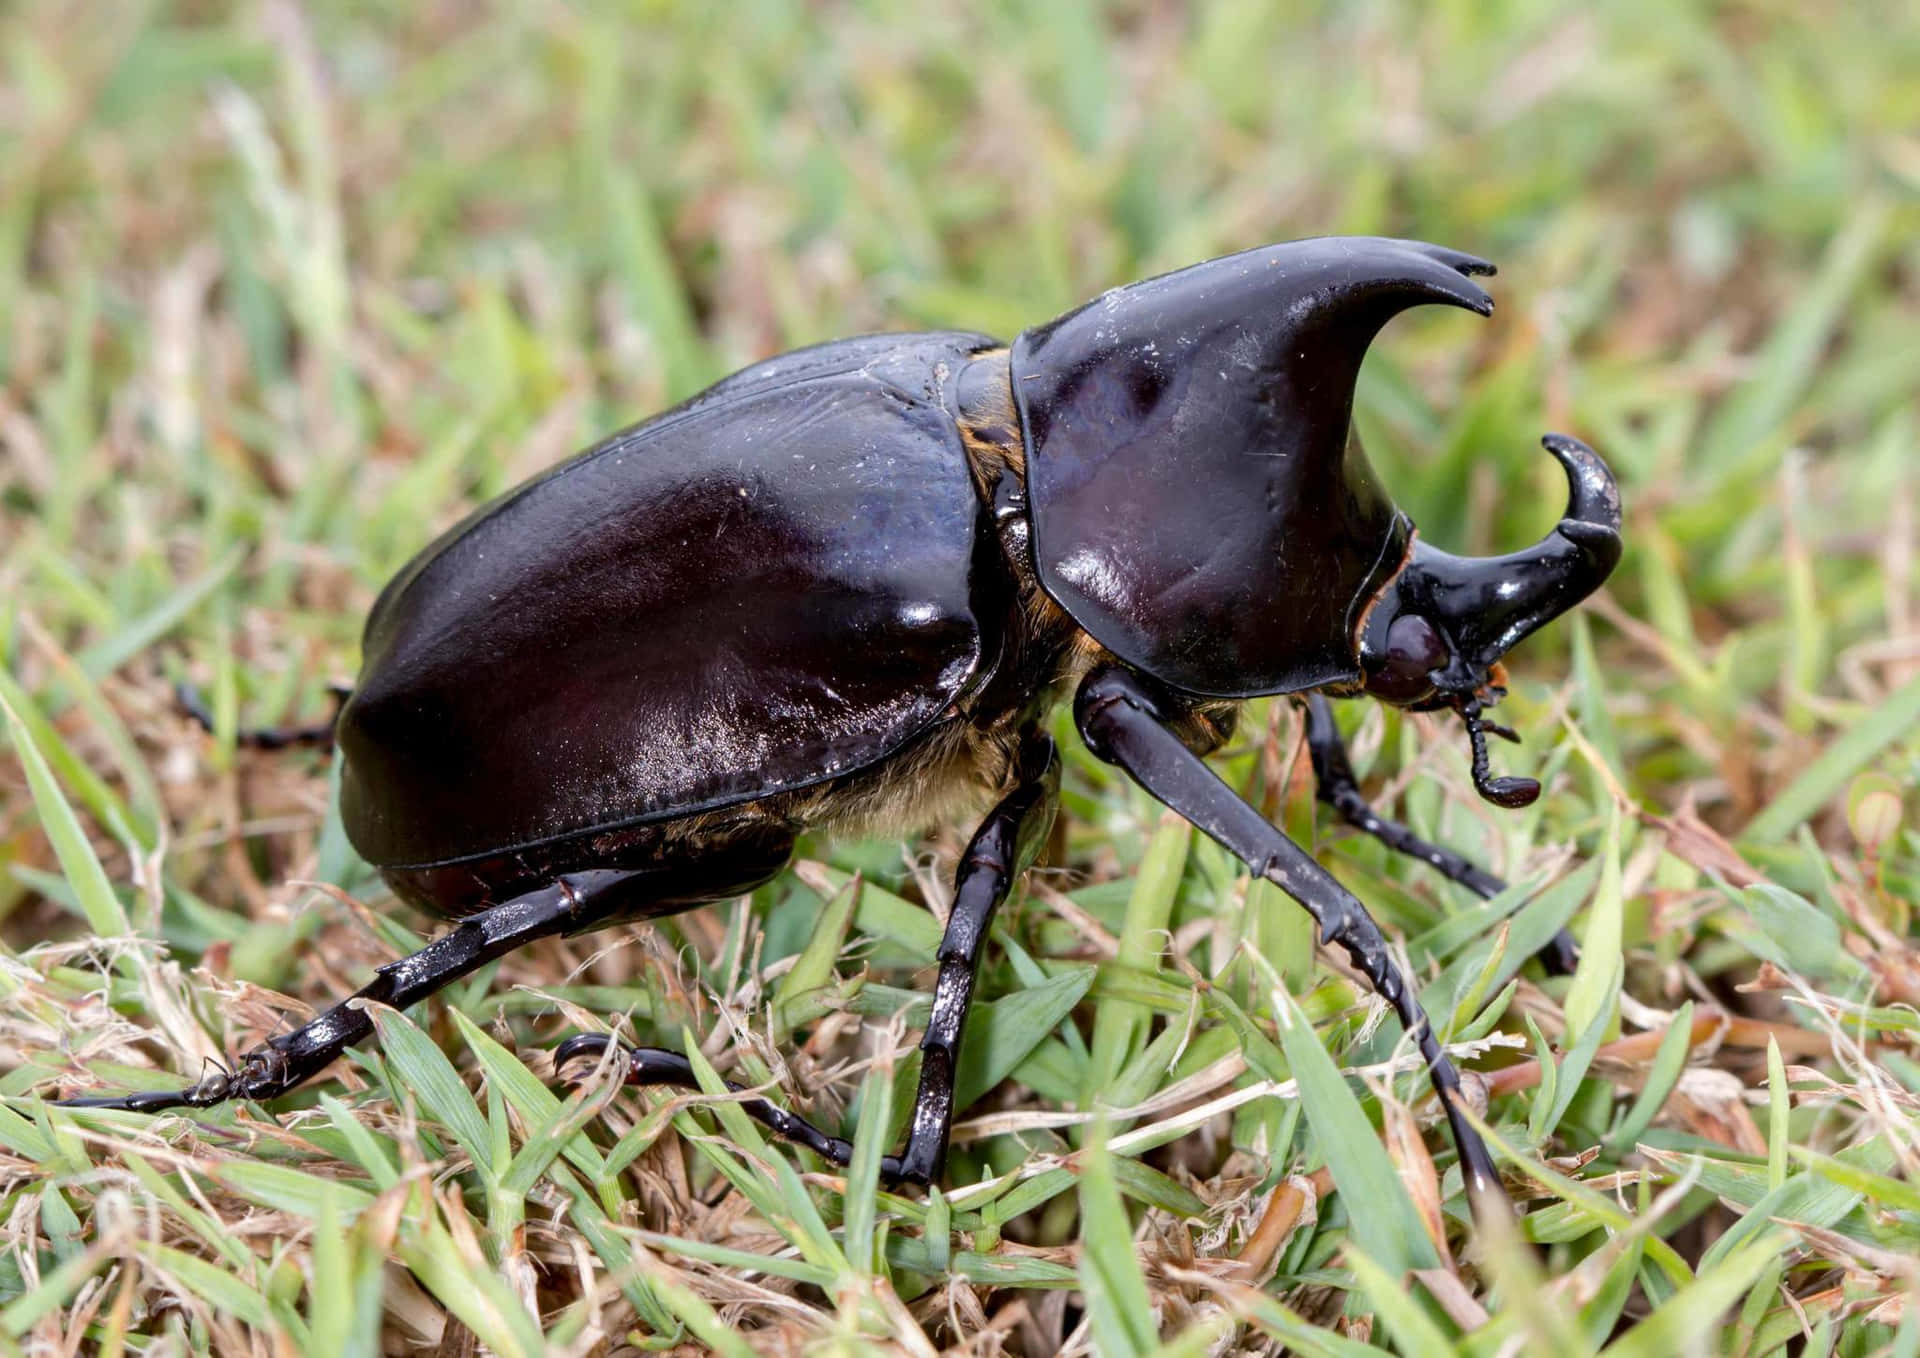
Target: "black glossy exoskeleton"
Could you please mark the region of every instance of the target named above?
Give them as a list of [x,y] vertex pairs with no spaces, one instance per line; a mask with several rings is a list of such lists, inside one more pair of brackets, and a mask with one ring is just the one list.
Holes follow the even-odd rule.
[[[954,1066],[980,949],[995,910],[1046,836],[1059,770],[1040,718],[1069,694],[1086,743],[1300,902],[1396,1010],[1428,1061],[1473,1189],[1497,1189],[1490,1155],[1460,1112],[1459,1079],[1361,903],[1213,774],[1201,758],[1229,732],[1238,699],[1297,694],[1323,793],[1350,821],[1485,895],[1500,882],[1372,812],[1356,788],[1325,699],[1364,693],[1414,709],[1456,708],[1472,738],[1475,785],[1503,806],[1532,801],[1538,784],[1488,774],[1482,711],[1502,695],[1501,655],[1601,584],[1619,556],[1619,500],[1606,467],[1580,442],[1548,437],[1573,489],[1565,518],[1536,548],[1493,560],[1456,558],[1418,539],[1349,436],[1354,382],[1368,342],[1395,312],[1428,301],[1489,312],[1481,260],[1415,241],[1332,238],[1262,248],[1119,289],[1004,346],[969,333],[881,335],[829,344],[763,362],[535,479],[443,534],[386,587],[367,622],[361,680],[337,719],[345,824],[355,845],[404,899],[462,922],[421,952],[386,967],[358,996],[403,1007],[532,939],[662,915],[746,891],[782,870],[801,831],[908,829],[973,805],[994,804],[959,864],[909,1141],[887,1173],[923,1184],[940,1174],[950,1125]],[[190,1090],[74,1102],[147,1110],[280,1095],[372,1031],[369,1015],[344,1003]],[[850,1147],[761,1099],[749,1112],[842,1164]],[[691,1083],[682,1057],[650,1048],[626,1056],[634,1082]],[[605,1051],[605,1038],[564,1043],[558,1059]]]

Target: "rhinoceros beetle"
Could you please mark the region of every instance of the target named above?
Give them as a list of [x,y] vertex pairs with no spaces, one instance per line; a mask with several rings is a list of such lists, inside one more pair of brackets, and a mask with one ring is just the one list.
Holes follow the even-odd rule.
[[[1321,796],[1362,829],[1485,895],[1499,880],[1374,813],[1359,793],[1326,700],[1357,695],[1463,717],[1479,793],[1504,807],[1530,803],[1538,784],[1489,774],[1485,711],[1504,694],[1503,654],[1602,584],[1620,555],[1618,491],[1602,460],[1574,438],[1546,437],[1572,487],[1565,517],[1536,547],[1502,557],[1463,559],[1418,539],[1349,435],[1355,381],[1367,344],[1396,312],[1427,301],[1489,313],[1482,260],[1424,242],[1327,237],[1260,248],[1117,289],[1006,344],[975,333],[884,334],[826,344],[760,362],[515,489],[440,536],[384,587],[365,626],[363,671],[335,722],[346,832],[401,899],[460,922],[420,952],[387,966],[354,997],[404,1007],[533,939],[661,916],[747,891],[783,870],[800,832],[910,830],[966,803],[993,804],[957,866],[909,1140],[884,1174],[923,1185],[941,1174],[952,1116],[954,1070],[980,952],[996,909],[1047,838],[1060,770],[1041,718],[1068,694],[1085,744],[1298,901],[1394,1009],[1428,1063],[1476,1201],[1499,1188],[1490,1153],[1462,1114],[1460,1079],[1361,902],[1207,767],[1243,698],[1293,694],[1304,706]],[[373,1030],[370,1016],[348,1000],[189,1089],[69,1102],[151,1111],[277,1096],[304,1082]],[[760,1098],[744,1107],[778,1132],[843,1165],[851,1146]],[[623,1055],[632,1083],[693,1084],[680,1054],[643,1048]],[[609,1039],[587,1034],[561,1044],[555,1062],[605,1054]]]

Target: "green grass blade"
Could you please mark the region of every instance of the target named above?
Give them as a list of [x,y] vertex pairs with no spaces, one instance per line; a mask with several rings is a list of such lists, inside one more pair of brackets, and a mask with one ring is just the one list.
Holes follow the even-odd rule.
[[1689,999],[1676,1013],[1661,1041],[1640,1092],[1610,1138],[1609,1144],[1618,1150],[1630,1149],[1661,1110],[1684,1070],[1689,1053],[1694,1003]]
[[892,1062],[876,1063],[863,1082],[860,1111],[854,1138],[854,1152],[847,1170],[843,1235],[849,1265],[864,1272],[878,1267],[884,1269],[884,1253],[875,1246],[880,1237],[876,1230],[880,1164],[891,1122]]
[[493,1142],[488,1120],[450,1060],[424,1032],[401,1013],[386,1007],[369,1005],[381,1052],[395,1078],[394,1088],[409,1091],[440,1125],[444,1126],[479,1171],[490,1181],[496,1178],[493,1156]]
[[1703,433],[1696,451],[1696,467],[1707,477],[1723,475],[1752,454],[1753,448],[1772,439],[1796,404],[1817,367],[1817,354],[1830,340],[1848,299],[1877,254],[1877,248],[1892,219],[1888,203],[1875,195],[1856,203],[1844,226],[1828,246],[1819,271],[1800,287],[1797,299],[1763,349],[1757,370],[1720,409]]
[[772,1005],[776,1020],[776,1036],[783,1039],[796,1021],[792,1015],[795,1001],[809,992],[827,987],[834,977],[834,966],[843,948],[862,890],[862,881],[856,876],[834,894],[818,917],[806,945],[775,989]]
[[[451,1010],[452,1019],[492,1086],[500,1089],[525,1124],[541,1127],[558,1127],[562,1114],[562,1100],[516,1057],[459,1010]],[[605,1181],[609,1172],[602,1155],[583,1133],[566,1137],[562,1142],[562,1154],[594,1182]]]
[[1414,1269],[1438,1266],[1438,1257],[1386,1151],[1361,1105],[1293,997],[1277,985],[1271,993],[1282,1046],[1298,1087],[1301,1104],[1335,1186],[1349,1206],[1352,1234],[1362,1250],[1396,1278]]
[[1350,1244],[1344,1252],[1344,1262],[1353,1272],[1361,1290],[1394,1339],[1397,1352],[1419,1358],[1444,1358],[1456,1352],[1455,1345],[1422,1307],[1416,1295],[1404,1279],[1391,1275],[1356,1246]]
[[1159,1343],[1147,1286],[1135,1253],[1134,1234],[1114,1178],[1112,1157],[1106,1146],[1107,1128],[1104,1119],[1093,1124],[1081,1160],[1080,1198],[1083,1246],[1080,1273],[1096,1349],[1103,1354],[1124,1358],[1149,1353]]
[[360,1189],[288,1166],[263,1162],[232,1161],[215,1167],[210,1176],[244,1198],[271,1209],[316,1222],[327,1206],[349,1220],[372,1204],[374,1196]]
[[130,933],[131,924],[86,834],[31,737],[19,713],[1,696],[0,711],[4,712],[14,749],[25,773],[38,816],[92,932],[103,937],[120,937]]
[[134,657],[148,651],[225,583],[246,557],[246,547],[235,543],[207,570],[112,636],[87,648],[77,658],[82,671],[96,680],[114,671]]
[[1827,748],[1742,830],[1741,839],[1761,844],[1774,843],[1785,839],[1800,824],[1843,792],[1849,779],[1890,746],[1901,739],[1920,719],[1920,676],[1915,676],[1891,693]]
[[[1121,965],[1149,971],[1157,966],[1194,831],[1190,825],[1169,813],[1163,815],[1149,844],[1129,897],[1117,960]],[[1123,1066],[1133,1056],[1149,1016],[1134,1005],[1104,1001],[1095,1012],[1087,1085],[1082,1092],[1082,1107],[1092,1107]]]
[[[706,1107],[732,1141],[770,1172],[770,1181],[747,1171],[729,1172],[729,1177],[809,1261],[845,1276],[850,1268],[846,1257],[830,1233],[810,1192],[786,1159],[770,1148],[763,1134],[700,1051],[690,1032],[683,1032],[683,1046],[703,1092],[715,1099]],[[725,1171],[728,1163],[717,1147],[702,1146]]]
[[1664,1358],[1690,1351],[1696,1342],[1722,1323],[1727,1311],[1776,1257],[1779,1241],[1762,1237],[1728,1257],[1715,1267],[1700,1274],[1604,1351],[1603,1358]]
[[1095,980],[1096,968],[1076,965],[1038,985],[977,1007],[969,1019],[956,1074],[956,1110],[965,1109],[1014,1072],[1064,1021],[1085,996]]
[[1783,1062],[1777,1041],[1770,1033],[1767,1050],[1767,1077],[1769,1101],[1768,1142],[1768,1180],[1771,1188],[1778,1190],[1785,1182],[1790,1141],[1790,1096]]
[[1580,959],[1563,1007],[1568,1037],[1576,1041],[1597,1025],[1615,1033],[1618,1026],[1617,1001],[1624,970],[1622,939],[1621,825],[1619,807],[1611,806],[1606,835],[1598,856],[1601,874],[1581,938]]

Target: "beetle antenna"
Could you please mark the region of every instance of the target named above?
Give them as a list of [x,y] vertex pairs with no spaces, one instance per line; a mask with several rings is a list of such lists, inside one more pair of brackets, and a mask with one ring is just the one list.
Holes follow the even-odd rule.
[[1510,743],[1517,744],[1522,743],[1521,738],[1517,731],[1506,725],[1494,721],[1483,716],[1479,721],[1485,733],[1496,736]]
[[1524,777],[1492,777],[1486,741],[1486,731],[1492,730],[1506,738],[1517,741],[1517,735],[1507,728],[1483,718],[1478,700],[1470,700],[1459,707],[1471,744],[1471,772],[1476,791],[1487,800],[1511,810],[1528,806],[1538,797],[1541,787],[1537,780]]

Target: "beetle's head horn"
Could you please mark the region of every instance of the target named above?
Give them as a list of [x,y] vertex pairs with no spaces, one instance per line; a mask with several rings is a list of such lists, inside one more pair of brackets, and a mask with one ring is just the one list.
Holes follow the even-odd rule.
[[1547,435],[1542,444],[1562,464],[1569,481],[1569,505],[1560,523],[1535,546],[1503,556],[1482,558],[1457,557],[1417,539],[1404,567],[1378,598],[1362,632],[1361,655],[1366,687],[1375,696],[1418,708],[1452,707],[1461,713],[1472,741],[1474,781],[1483,796],[1502,805],[1525,806],[1538,795],[1539,785],[1530,779],[1489,777],[1484,733],[1512,734],[1481,715],[1505,693],[1502,657],[1519,641],[1585,599],[1605,581],[1621,555],[1621,508],[1617,485],[1603,461],[1587,445],[1567,436]]

